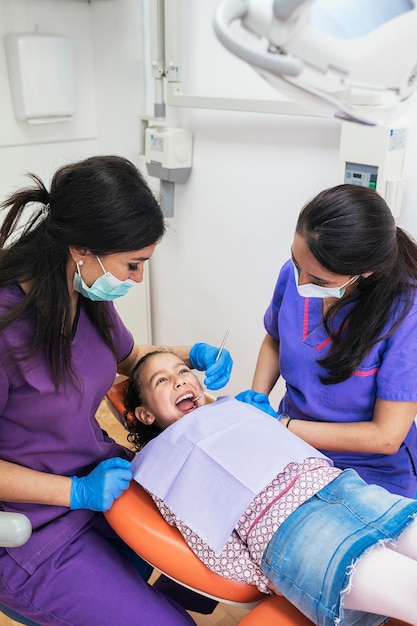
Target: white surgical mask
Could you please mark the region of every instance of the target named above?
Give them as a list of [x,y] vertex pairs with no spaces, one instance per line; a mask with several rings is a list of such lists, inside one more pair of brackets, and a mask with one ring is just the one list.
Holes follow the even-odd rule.
[[347,281],[340,287],[326,287],[312,283],[309,283],[301,285],[298,284],[299,276],[299,271],[293,262],[296,289],[301,297],[308,298],[310,297],[315,298],[336,298],[340,299],[345,293],[347,286],[359,279],[359,275],[354,276]]
[[77,261],[77,271],[74,276],[73,283],[74,288],[77,292],[93,301],[108,301],[113,300],[126,294],[132,286],[137,285],[136,281],[129,279],[122,281],[118,279],[109,272],[106,271],[98,256],[96,257],[103,271],[103,275],[96,279],[90,288],[81,277],[80,266]]

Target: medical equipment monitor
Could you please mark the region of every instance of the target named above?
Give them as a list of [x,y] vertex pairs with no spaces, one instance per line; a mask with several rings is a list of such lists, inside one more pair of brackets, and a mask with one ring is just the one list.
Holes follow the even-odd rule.
[[404,159],[408,132],[405,124],[371,126],[349,122],[342,122],[340,141],[339,164],[338,180],[340,184],[354,184],[367,187],[374,190],[382,196],[386,201],[396,219],[400,214],[404,176]]
[[353,184],[368,187],[371,189],[376,190],[377,185],[378,167],[369,165],[351,163],[347,162],[345,170],[345,177],[344,182],[347,184]]

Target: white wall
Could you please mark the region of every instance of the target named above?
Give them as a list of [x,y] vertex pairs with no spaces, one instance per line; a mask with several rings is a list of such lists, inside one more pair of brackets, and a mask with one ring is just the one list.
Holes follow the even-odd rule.
[[159,247],[152,263],[152,284],[154,340],[168,343],[202,341],[218,344],[226,329],[230,328],[228,344],[235,361],[234,373],[227,391],[233,393],[250,385],[257,352],[263,335],[263,313],[269,302],[280,265],[287,259],[298,210],[308,198],[329,184],[337,175],[337,152],[339,129],[336,123],[251,114],[192,111],[181,113],[181,124],[194,132],[194,160],[191,178],[185,186],[177,185],[175,211],[168,234]]
[[[264,311],[269,302],[279,268],[288,257],[296,219],[301,206],[321,189],[337,183],[340,122],[309,117],[282,117],[274,115],[174,108],[169,106],[167,121],[190,129],[194,136],[194,154],[192,174],[186,185],[176,185],[174,218],[170,220],[168,232],[150,263],[153,336],[155,343],[178,344],[204,340],[218,345],[226,329],[230,328],[228,344],[235,361],[232,379],[225,392],[234,393],[249,386],[259,345],[264,333],[262,321]],[[14,122],[7,93],[8,88],[3,49],[0,53],[0,179],[2,186],[13,183],[7,174],[8,158],[12,158],[23,173],[34,161],[45,170],[43,151],[50,153],[42,141],[57,141],[56,147],[65,146],[59,157],[70,155],[73,140],[77,141],[77,150],[84,147],[84,142],[97,141],[97,151],[123,154],[138,163],[138,118],[148,111],[144,103],[141,4],[140,0],[93,0],[91,4],[66,0],[0,0],[0,31],[30,29],[37,23],[43,28],[70,35],[76,42],[80,62],[79,118],[72,138],[66,128],[46,129],[41,139]],[[185,88],[198,92],[271,97],[265,85],[252,71],[222,49],[212,34],[211,19],[216,0],[183,0],[188,8],[183,36]],[[417,113],[414,109],[406,163],[404,201],[400,224],[417,237],[417,179],[414,170],[417,159]],[[130,314],[134,318],[137,310],[130,304]],[[26,146],[23,151],[8,146]]]

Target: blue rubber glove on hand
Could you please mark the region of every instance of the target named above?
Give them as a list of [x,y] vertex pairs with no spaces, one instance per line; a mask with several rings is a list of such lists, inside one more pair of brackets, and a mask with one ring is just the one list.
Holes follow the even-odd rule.
[[80,478],[75,476],[72,477],[70,497],[70,510],[83,509],[104,512],[110,509],[113,503],[128,487],[133,475],[130,461],[117,457],[102,461],[97,467],[86,476]]
[[242,392],[234,397],[238,400],[250,404],[277,419],[278,414],[272,407],[269,402],[269,398],[266,394],[255,391],[251,389]]
[[217,354],[219,349],[204,343],[195,343],[190,352],[190,360],[192,367],[200,371],[206,371],[206,377],[203,384],[209,389],[214,390],[220,389],[225,386],[229,381],[233,363],[230,353],[227,349],[223,350],[218,360],[216,361]]

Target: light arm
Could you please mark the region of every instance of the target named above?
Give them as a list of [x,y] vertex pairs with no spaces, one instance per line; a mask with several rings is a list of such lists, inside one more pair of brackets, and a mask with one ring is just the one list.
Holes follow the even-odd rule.
[[[394,117],[399,117],[408,105],[407,100],[416,90],[417,83],[414,79],[417,56],[415,37],[417,22],[417,7],[403,8],[397,13],[389,11],[385,21],[376,23],[375,27],[361,36],[345,37],[326,32],[312,23],[310,13],[312,0],[223,0],[217,8],[214,21],[214,30],[221,43],[232,53],[253,67],[279,91],[315,114],[338,117],[370,125],[390,123]],[[338,7],[338,21],[343,25],[346,19],[352,19],[351,3],[346,2],[346,8]],[[355,2],[360,20],[363,14],[362,2]],[[373,17],[372,4],[365,3]],[[386,41],[393,43],[387,48]]]
[[267,12],[259,13],[251,3],[240,0],[233,0],[219,4],[214,17],[214,30],[219,40],[228,50],[248,63],[277,75],[282,74],[297,76],[301,71],[303,67],[302,61],[290,55],[275,54],[254,46],[250,47],[241,42],[230,27],[233,22],[239,19],[243,21],[248,29],[267,29],[269,25],[269,17],[273,15],[271,10],[269,16]]

